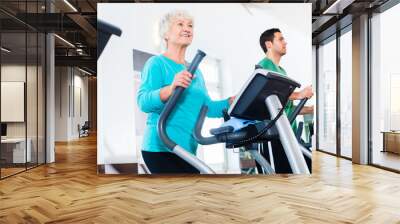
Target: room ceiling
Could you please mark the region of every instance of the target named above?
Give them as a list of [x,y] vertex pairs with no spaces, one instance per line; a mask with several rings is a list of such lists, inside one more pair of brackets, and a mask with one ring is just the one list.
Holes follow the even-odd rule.
[[[0,0],[0,23],[2,32],[15,34],[7,34],[5,38],[10,38],[2,45],[6,46],[7,41],[8,47],[15,48],[15,53],[24,49],[25,40],[21,40],[18,34],[26,29],[33,31],[46,32],[55,32],[60,38],[55,38],[56,50],[56,65],[85,66],[95,71],[96,69],[96,49],[97,3],[123,3],[146,2],[187,2],[177,0],[173,1],[157,0],[127,0],[123,1],[113,0],[49,0],[54,13],[49,13],[49,8],[46,9],[45,0],[37,1]],[[312,3],[312,27],[313,43],[315,44],[335,32],[339,20],[342,20],[339,26],[344,26],[351,21],[352,16],[356,16],[361,13],[376,8],[388,0],[268,0],[264,1],[260,0],[245,1],[241,0],[218,1],[212,0],[202,2],[272,3]],[[69,44],[62,40],[66,40]]]

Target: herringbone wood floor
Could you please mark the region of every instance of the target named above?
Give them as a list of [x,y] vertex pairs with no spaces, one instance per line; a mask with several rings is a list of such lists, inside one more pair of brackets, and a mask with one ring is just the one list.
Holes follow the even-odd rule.
[[351,162],[318,152],[314,153],[313,176],[245,176],[223,177],[146,177],[124,176],[97,176],[96,171],[96,139],[92,137],[65,144],[56,144],[56,163],[40,167],[7,179],[0,181],[0,223],[172,223],[386,223],[400,223],[400,175],[368,166],[351,165]]

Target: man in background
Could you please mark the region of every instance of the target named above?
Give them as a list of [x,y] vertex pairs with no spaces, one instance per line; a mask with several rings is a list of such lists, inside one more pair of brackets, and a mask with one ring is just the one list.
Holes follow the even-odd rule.
[[[265,30],[261,35],[259,41],[261,47],[265,54],[265,57],[257,64],[264,69],[279,73],[284,76],[287,76],[286,72],[280,65],[280,61],[282,57],[286,54],[286,50],[287,43],[284,38],[280,30],[276,28]],[[275,173],[292,173],[290,166],[280,140],[273,140],[271,142],[273,158],[275,163]],[[312,86],[308,86],[303,89],[299,91],[294,92],[290,95],[289,100],[285,108],[285,113],[290,116],[294,109],[293,100],[301,100],[305,98],[311,98],[313,94]],[[301,110],[300,114],[313,114],[313,106],[306,106]],[[264,143],[263,147],[262,147],[265,151],[261,153],[269,160],[268,144]],[[291,123],[294,134],[297,130],[297,126],[296,122]]]

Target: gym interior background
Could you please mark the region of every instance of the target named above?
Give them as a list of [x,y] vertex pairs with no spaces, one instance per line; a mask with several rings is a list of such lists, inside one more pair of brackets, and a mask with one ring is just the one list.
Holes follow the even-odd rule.
[[[288,53],[282,59],[281,63],[291,78],[305,86],[314,85],[311,64],[312,55],[311,36],[311,4],[294,5],[290,4],[236,4],[232,3],[210,4],[147,4],[98,4],[98,19],[121,29],[122,35],[112,35],[98,61],[98,85],[100,90],[98,94],[99,110],[98,122],[100,127],[98,134],[98,165],[104,168],[104,173],[115,173],[111,166],[131,165],[138,164],[139,171],[132,169],[132,172],[144,173],[145,165],[141,155],[142,141],[146,124],[147,114],[140,110],[136,103],[137,92],[141,82],[140,73],[148,57],[160,54],[162,50],[162,44],[158,32],[158,22],[163,15],[174,10],[185,10],[193,17],[195,25],[193,42],[187,49],[187,59],[193,58],[198,48],[207,54],[199,66],[205,77],[208,92],[213,100],[220,100],[238,94],[254,71],[254,66],[265,56],[259,44],[259,35],[269,27],[280,27],[288,43]],[[226,148],[224,144],[213,144],[209,145],[199,145],[196,155],[219,174],[225,174],[256,173],[250,168],[244,168],[239,164],[245,164],[249,155],[243,150]],[[207,118],[202,130],[205,135],[209,135],[208,130],[219,127],[223,120],[218,118]],[[313,106],[316,99],[310,99],[308,103]],[[244,35],[237,35],[238,30],[242,31]],[[217,20],[220,26],[212,26]],[[285,20],[279,20],[285,14]],[[303,58],[302,62],[295,59]],[[136,20],[137,17],[146,19]]]
[[[38,188],[27,193],[27,185],[45,187],[65,181],[83,184],[85,177],[95,178],[87,185],[95,188],[109,181],[129,181],[135,178],[109,177],[97,176],[96,157],[97,108],[96,57],[96,39],[97,3],[140,2],[164,2],[160,1],[43,0],[1,0],[0,5],[1,126],[2,140],[0,147],[0,189],[1,195],[0,218],[11,222],[27,216],[41,222],[58,219],[49,215],[46,219],[34,213],[27,207],[18,212],[11,209],[10,204],[29,198],[31,193],[39,197],[44,192]],[[396,53],[400,51],[399,36],[396,22],[400,20],[400,4],[395,0],[306,0],[302,1],[270,0],[269,3],[308,3],[312,5],[312,33],[313,57],[312,64],[316,95],[314,155],[328,163],[317,162],[313,176],[311,180],[304,177],[280,179],[291,183],[318,183],[317,191],[322,191],[340,195],[339,190],[354,198],[352,202],[346,203],[347,213],[332,204],[331,211],[320,211],[324,216],[318,221],[354,222],[375,219],[387,223],[400,220],[397,212],[400,205],[383,194],[394,196],[400,185],[398,178],[400,171],[400,104],[396,97],[400,92],[400,66],[396,60]],[[362,200],[379,200],[372,207],[355,209],[355,204],[365,202]],[[154,184],[155,179],[142,179],[134,183],[141,187],[146,181]],[[256,183],[248,179],[237,179],[242,183]],[[220,183],[226,188],[236,181],[226,180],[227,185]],[[76,185],[82,191],[89,191],[89,187]],[[205,183],[200,180],[189,179],[190,183]],[[217,184],[205,187],[218,191]],[[359,199],[368,194],[376,199]],[[184,181],[177,179],[168,179],[184,185]],[[55,193],[52,197],[62,199],[62,194]],[[313,218],[295,214],[303,220]],[[282,190],[283,199],[291,197]],[[362,213],[366,211],[371,214],[367,219]],[[252,1],[229,1],[244,4]],[[71,218],[78,209],[65,216]],[[103,221],[112,216],[106,212]],[[129,217],[138,220],[146,221],[137,217]],[[297,210],[289,207],[288,212]],[[301,213],[308,214],[305,208]],[[227,220],[218,216],[220,220]]]

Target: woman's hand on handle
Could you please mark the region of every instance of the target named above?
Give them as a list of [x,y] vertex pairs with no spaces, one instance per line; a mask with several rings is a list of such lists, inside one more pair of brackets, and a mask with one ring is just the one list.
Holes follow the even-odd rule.
[[181,87],[186,88],[191,84],[192,80],[194,77],[192,74],[185,70],[176,74],[172,83],[171,84],[171,85],[165,87],[160,90],[160,97],[163,102],[167,101],[177,87]]
[[174,89],[179,86],[186,88],[189,86],[192,80],[192,74],[185,70],[175,75],[175,77],[171,85],[170,84],[172,92]]
[[229,98],[228,102],[229,100],[229,105],[233,105],[232,104],[234,101],[236,97],[237,96],[233,96],[229,97]]

